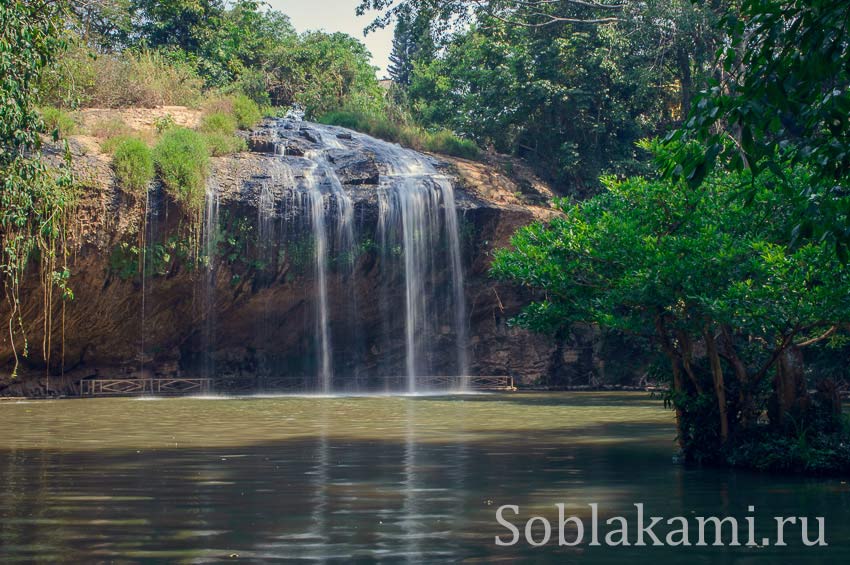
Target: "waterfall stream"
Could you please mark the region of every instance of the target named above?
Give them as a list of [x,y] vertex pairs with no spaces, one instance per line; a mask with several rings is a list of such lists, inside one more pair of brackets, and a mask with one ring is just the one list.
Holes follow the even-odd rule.
[[319,347],[319,377],[322,391],[326,393],[330,392],[333,378],[331,359],[331,343],[329,322],[327,276],[328,250],[324,200],[315,175],[317,166],[305,170],[306,192],[310,219],[313,232],[315,269],[317,285],[317,313],[316,334]]
[[[382,245],[390,247],[401,243],[404,257],[406,362],[408,389],[411,393],[417,390],[416,377],[432,374],[433,337],[440,306],[433,291],[433,283],[428,290],[428,277],[435,275],[436,265],[441,262],[451,271],[453,323],[456,342],[456,375],[469,375],[466,353],[466,336],[465,303],[459,231],[453,185],[447,178],[439,173],[423,155],[396,145],[367,137],[369,146],[387,169],[380,186],[386,194],[379,209]],[[440,236],[446,236],[449,259],[438,255]]]
[[[459,219],[452,180],[439,173],[428,157],[411,150],[340,128],[287,119],[274,122],[270,127],[278,135],[272,172],[255,182],[257,203],[257,249],[263,264],[289,270],[308,253],[312,268],[295,273],[304,289],[304,299],[313,305],[312,361],[302,366],[314,374],[300,376],[315,379],[315,388],[324,393],[356,387],[361,378],[402,378],[406,391],[419,392],[418,378],[436,375],[468,375],[466,312]],[[208,191],[204,244],[210,260],[203,307],[214,310],[214,250],[220,203],[215,190]],[[364,154],[373,159],[378,171],[376,184],[368,180],[369,189],[343,183],[337,173],[345,159],[360,159]],[[272,326],[276,305],[271,291],[257,324],[260,342],[269,344],[282,328],[279,320]],[[370,201],[375,208],[373,224],[356,226],[354,193],[360,191],[357,202]],[[375,254],[378,272],[358,273],[358,259],[368,247]],[[203,337],[203,348],[215,347],[215,313],[208,310]],[[280,351],[258,351],[258,371],[287,372],[289,365],[266,366],[265,361]],[[358,296],[358,276],[380,276],[370,291],[377,296]],[[368,311],[378,311],[380,331],[361,319],[361,301]],[[309,149],[289,151],[289,144],[298,134],[310,140]],[[403,335],[403,362],[392,352]],[[209,376],[215,370],[209,354],[203,371]],[[364,370],[364,356],[371,355],[370,370]],[[453,361],[440,357],[454,349]],[[380,334],[386,341],[375,342],[374,334]],[[273,284],[286,284],[272,275]]]

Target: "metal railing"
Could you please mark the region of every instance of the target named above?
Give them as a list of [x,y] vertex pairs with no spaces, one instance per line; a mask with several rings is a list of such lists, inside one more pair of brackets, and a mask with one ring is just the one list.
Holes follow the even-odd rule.
[[[213,378],[135,378],[89,379],[80,381],[79,396],[121,396],[205,394],[213,391],[228,394],[267,392],[309,392],[317,390],[317,379],[313,377],[288,376],[284,377],[260,377]],[[427,391],[515,391],[516,387],[511,376],[436,376],[415,376],[415,389]],[[390,376],[386,377],[367,377],[340,379],[332,384],[335,392],[365,391],[406,391],[409,386],[408,376]]]
[[124,379],[92,379],[80,381],[80,396],[134,396],[150,394],[155,395],[169,395],[202,394],[210,392],[212,379],[206,378],[128,378]]

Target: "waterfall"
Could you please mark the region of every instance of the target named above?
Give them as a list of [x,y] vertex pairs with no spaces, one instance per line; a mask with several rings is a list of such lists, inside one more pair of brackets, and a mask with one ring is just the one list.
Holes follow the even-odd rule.
[[[310,235],[309,258],[314,284],[305,288],[305,298],[314,304],[312,337],[315,348],[315,375],[320,392],[328,393],[345,385],[344,379],[334,379],[341,366],[351,367],[355,381],[366,354],[378,356],[375,376],[397,377],[402,372],[408,392],[416,392],[418,377],[440,374],[468,375],[466,312],[459,223],[454,191],[450,178],[440,174],[427,156],[377,139],[332,127],[284,119],[276,124],[275,164],[269,180],[258,187],[258,248],[262,251],[282,247],[285,255],[291,243],[293,254],[305,251],[304,236]],[[366,306],[380,313],[380,332],[362,327],[357,300],[357,255],[366,247],[360,247],[358,236],[377,242],[377,296],[359,297],[378,302]],[[378,186],[369,180],[367,189],[341,181],[337,173],[359,159],[361,155],[370,155],[378,169]],[[357,202],[378,200],[375,233],[355,233],[354,194],[361,190]],[[387,343],[372,343],[367,353],[366,335],[384,335]],[[403,343],[404,360],[388,357]],[[437,355],[454,348],[454,358],[448,362]],[[274,235],[277,217],[281,223],[279,240]],[[273,313],[276,305],[269,303],[265,311]],[[342,143],[338,136],[352,141]]]
[[[386,247],[400,241],[404,258],[406,365],[407,388],[411,393],[417,389],[416,376],[431,374],[433,367],[433,337],[438,317],[442,314],[441,305],[437,304],[433,280],[439,257],[439,239],[445,235],[448,251],[452,287],[451,308],[456,344],[455,372],[462,376],[469,373],[466,351],[467,338],[464,288],[459,230],[454,192],[451,182],[439,173],[424,156],[396,145],[368,138],[371,147],[387,169],[381,185],[386,195],[379,200],[379,228],[382,245]],[[425,288],[429,274],[432,279],[431,288]]]
[[[457,363],[459,376],[468,376],[470,373],[467,353],[468,335],[466,315],[466,305],[463,275],[459,225],[453,187],[448,178],[436,179],[440,187],[445,206],[446,232],[449,239],[449,247],[453,287],[453,297]],[[466,381],[461,381],[464,388]]]
[[333,371],[331,361],[331,341],[329,324],[327,278],[328,249],[325,219],[324,198],[320,190],[315,173],[318,167],[314,166],[305,170],[305,187],[314,243],[314,262],[317,285],[317,310],[316,333],[318,344],[319,378],[322,392],[330,393],[333,377]]
[[213,177],[207,183],[205,198],[203,241],[202,242],[206,263],[203,292],[204,324],[202,339],[204,362],[203,373],[206,378],[213,378],[215,374],[215,368],[213,356],[216,336],[215,331],[216,319],[215,296],[215,260],[217,251],[220,201],[219,186]]

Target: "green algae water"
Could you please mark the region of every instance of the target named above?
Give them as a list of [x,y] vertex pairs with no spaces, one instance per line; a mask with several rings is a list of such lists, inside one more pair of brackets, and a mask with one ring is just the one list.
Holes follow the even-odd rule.
[[[158,562],[203,563],[233,560],[248,562],[507,562],[519,559],[558,563],[680,562],[753,564],[847,562],[850,558],[850,487],[845,480],[767,476],[746,472],[683,467],[672,461],[676,451],[673,414],[644,393],[518,393],[510,394],[442,396],[103,399],[0,403],[0,562]],[[741,524],[741,547],[558,546],[558,502],[590,526],[590,503],[597,504],[599,520],[618,515],[634,521],[636,503],[642,503],[648,516],[735,516]],[[775,537],[775,516],[808,516],[814,538],[814,517],[824,517],[826,547],[804,547],[798,526],[786,528],[786,546],[746,546],[745,517],[754,516],[756,538]],[[532,516],[546,517],[554,528],[550,543],[535,548],[523,537],[525,522]],[[498,507],[514,504],[520,512],[504,514],[522,535],[514,546],[496,546],[495,537],[510,541],[512,533],[495,519]],[[532,539],[543,539],[542,520],[531,526]]]

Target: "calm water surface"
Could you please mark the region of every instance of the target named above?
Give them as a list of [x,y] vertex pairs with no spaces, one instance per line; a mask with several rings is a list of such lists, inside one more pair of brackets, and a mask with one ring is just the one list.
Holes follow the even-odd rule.
[[[850,486],[841,479],[800,479],[736,472],[685,468],[671,462],[675,451],[672,413],[644,394],[567,393],[444,396],[440,397],[329,397],[134,399],[104,399],[0,403],[0,563],[15,562],[273,562],[510,562],[519,558],[558,563],[739,563],[746,564],[850,562]],[[756,516],[758,537],[775,534],[773,516],[824,516],[828,548],[804,548],[798,530],[787,529],[788,547],[739,548],[597,547],[558,548],[557,537],[546,547],[495,547],[493,536],[510,534],[495,522],[495,510],[503,504],[520,506],[519,527],[531,515],[543,515],[557,525],[556,502],[590,522],[588,503],[599,503],[601,518],[621,514],[634,522],[634,502],[645,503],[648,514],[664,516]]]

